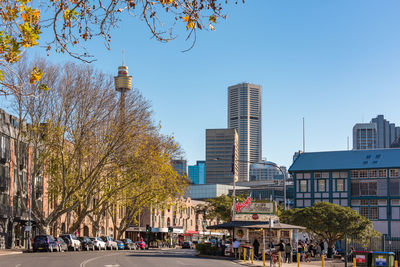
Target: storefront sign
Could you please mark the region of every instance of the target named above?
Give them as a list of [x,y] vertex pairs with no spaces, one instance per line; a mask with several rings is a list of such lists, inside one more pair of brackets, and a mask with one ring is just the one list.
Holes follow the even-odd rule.
[[366,262],[365,255],[356,255],[356,263],[365,263]]
[[235,207],[235,211],[236,213],[240,213],[243,208],[248,208],[250,206],[251,202],[251,198],[249,196],[244,202],[240,203],[236,203]]
[[386,258],[381,257],[383,256],[378,256],[380,257],[376,258],[376,264],[374,265],[379,266],[386,266]]
[[245,206],[242,207],[240,211],[241,214],[275,214],[276,210],[275,205],[275,203],[249,203],[249,205]]

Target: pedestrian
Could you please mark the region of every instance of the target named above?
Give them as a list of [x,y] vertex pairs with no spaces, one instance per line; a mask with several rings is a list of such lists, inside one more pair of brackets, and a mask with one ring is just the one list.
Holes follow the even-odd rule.
[[256,238],[253,243],[254,253],[255,256],[258,260],[259,256],[259,250],[260,244]]
[[234,239],[234,241],[232,245],[234,250],[235,259],[237,259],[239,246],[240,246],[240,242],[236,239]]
[[292,245],[291,247],[290,242],[288,242],[285,247],[285,262],[290,263],[292,262],[291,254],[292,250]]

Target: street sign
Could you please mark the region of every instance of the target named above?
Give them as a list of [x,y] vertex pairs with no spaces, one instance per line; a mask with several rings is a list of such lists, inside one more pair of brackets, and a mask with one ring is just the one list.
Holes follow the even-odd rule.
[[365,255],[356,255],[356,263],[365,263],[366,262],[366,258]]
[[381,256],[377,257],[379,258],[376,258],[376,264],[374,265],[379,266],[386,266],[386,258],[385,258]]

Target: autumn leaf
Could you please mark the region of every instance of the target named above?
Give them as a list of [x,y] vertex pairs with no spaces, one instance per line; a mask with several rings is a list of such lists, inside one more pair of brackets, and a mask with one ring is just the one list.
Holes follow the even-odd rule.
[[44,73],[43,71],[36,67],[34,67],[30,74],[31,74],[30,80],[30,84],[33,85],[42,78],[42,77]]
[[213,25],[211,24],[209,24],[209,29],[213,31],[215,31],[215,29]]
[[189,16],[187,15],[182,19],[186,22],[190,21],[189,20]]
[[216,19],[217,19],[216,15],[213,15],[209,17],[209,21],[211,22],[216,23]]

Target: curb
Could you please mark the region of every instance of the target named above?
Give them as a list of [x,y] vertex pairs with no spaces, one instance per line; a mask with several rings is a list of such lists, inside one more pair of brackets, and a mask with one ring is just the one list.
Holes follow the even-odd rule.
[[9,251],[11,252],[6,252],[4,253],[0,252],[0,256],[12,255],[21,254],[25,252],[19,251]]

